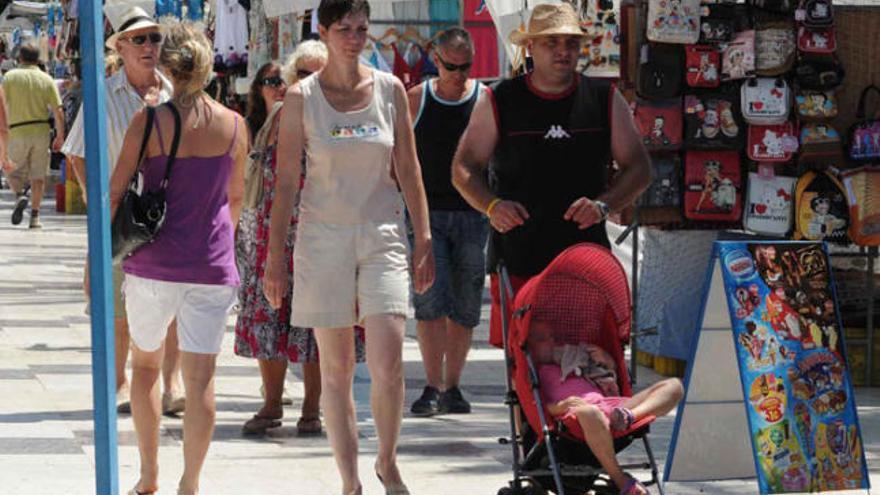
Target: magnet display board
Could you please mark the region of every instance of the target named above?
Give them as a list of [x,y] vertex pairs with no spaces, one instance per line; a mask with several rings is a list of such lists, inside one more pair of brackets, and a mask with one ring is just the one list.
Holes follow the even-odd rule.
[[846,365],[842,329],[827,251],[821,243],[791,242],[748,242],[716,241],[704,285],[702,309],[685,380],[686,393],[678,412],[664,476],[665,481],[677,482],[757,478],[760,494],[793,493],[868,489],[869,483],[850,378]]

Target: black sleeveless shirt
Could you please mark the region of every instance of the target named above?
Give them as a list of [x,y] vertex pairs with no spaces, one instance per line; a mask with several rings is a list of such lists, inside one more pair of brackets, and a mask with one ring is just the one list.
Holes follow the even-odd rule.
[[473,85],[473,90],[467,98],[458,102],[445,101],[436,96],[432,88],[431,80],[424,83],[421,107],[414,126],[417,151],[430,210],[461,211],[471,210],[470,206],[452,185],[451,168],[453,157],[460,139],[469,122],[471,114],[480,92],[480,83],[475,81]]
[[562,251],[574,244],[588,242],[610,247],[604,222],[581,231],[575,222],[565,220],[563,216],[572,203],[580,197],[595,199],[604,191],[611,157],[610,144],[610,82],[578,76],[571,89],[560,94],[545,94],[532,86],[529,75],[500,82],[492,88],[499,135],[499,141],[489,168],[490,187],[498,197],[519,202],[528,210],[529,220],[504,235],[492,229],[486,270],[496,272],[498,263],[503,261],[513,276],[530,277],[540,272]]

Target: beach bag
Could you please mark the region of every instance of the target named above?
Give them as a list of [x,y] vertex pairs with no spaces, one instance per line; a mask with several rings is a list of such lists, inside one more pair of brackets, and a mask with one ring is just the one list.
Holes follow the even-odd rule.
[[845,72],[838,58],[834,54],[833,56],[820,58],[808,57],[801,57],[797,63],[794,70],[794,79],[800,89],[823,91],[835,89],[842,84],[845,76]]
[[735,15],[736,9],[727,5],[709,5],[701,7],[703,16],[701,18],[699,44],[710,44],[730,41],[733,37],[735,32]]
[[810,27],[826,27],[834,25],[833,4],[833,0],[802,0],[800,6],[795,15],[797,20],[803,23],[803,25]]
[[735,222],[739,220],[742,212],[740,159],[738,151],[687,151],[685,161],[685,190],[684,197],[686,218],[692,220]]
[[820,28],[810,28],[802,25],[798,30],[797,41],[797,48],[802,54],[824,56],[834,54],[837,49],[836,33],[834,27]]
[[771,22],[759,22],[755,32],[755,71],[757,75],[766,76],[777,76],[788,72],[794,65],[797,53],[794,25],[790,22],[782,21],[773,21]]
[[743,145],[746,131],[740,115],[739,106],[739,98],[728,92],[720,92],[698,95],[688,95],[684,96],[685,147],[689,149],[738,149]]
[[795,101],[798,117],[803,121],[807,122],[828,120],[837,117],[839,108],[836,96],[833,92],[827,91],[801,91],[795,96]]
[[880,246],[880,167],[870,166],[848,171],[842,174],[842,181],[846,190],[849,203],[850,224],[849,235],[850,239],[855,243],[862,246]]
[[759,125],[777,125],[786,122],[789,118],[791,106],[791,93],[788,85],[784,78],[752,78],[741,85],[741,107],[744,120],[750,124]]
[[743,79],[755,76],[755,32],[752,28],[736,34],[732,40],[721,45],[722,55],[722,81],[727,81]]
[[[271,137],[270,132],[273,127],[272,123],[276,120],[283,106],[280,102],[273,106],[265,120],[265,124],[259,130],[254,138],[245,166],[245,193],[243,207],[249,209],[254,209],[259,208],[263,198],[264,163],[266,158],[265,154],[269,140]],[[275,126],[277,133],[277,126]]]
[[667,100],[653,100],[637,99],[634,115],[636,123],[646,149],[650,151],[659,151],[678,150],[682,144],[682,101],[680,97]]
[[745,229],[758,234],[774,236],[785,236],[791,229],[793,225],[793,205],[794,187],[797,179],[792,177],[778,176],[773,173],[773,165],[761,166],[759,173],[749,172],[748,177],[747,196],[745,202],[743,225]]
[[849,131],[849,138],[847,149],[849,158],[855,161],[875,160],[880,159],[880,119],[871,118],[867,118],[866,108],[868,95],[872,92],[876,92],[880,96],[880,88],[874,85],[870,85],[862,91],[859,101],[856,116],[856,121],[851,127]]
[[692,44],[698,42],[700,34],[700,5],[699,0],[649,0],[648,4],[647,25],[647,39],[654,42],[665,43]]
[[747,154],[750,160],[758,162],[790,162],[799,146],[797,133],[793,123],[788,122],[781,125],[764,126],[758,125],[750,125],[748,137]]
[[686,80],[689,87],[714,88],[720,86],[720,74],[721,70],[720,55],[715,45],[690,45],[685,48],[686,56]]
[[681,95],[684,87],[684,55],[681,47],[677,45],[646,44],[642,46],[637,81],[637,91],[640,97],[652,99],[667,99]]
[[801,240],[826,241],[844,244],[848,243],[849,213],[847,199],[842,185],[836,177],[827,171],[811,171],[806,172],[799,178],[795,187],[795,228],[794,237]]
[[830,125],[823,123],[805,123],[800,130],[800,154],[797,162],[802,165],[823,168],[830,166],[841,168],[845,161],[840,134]]
[[681,160],[678,154],[657,154],[651,156],[652,180],[650,185],[637,201],[637,205],[639,209],[639,223],[643,225],[664,225],[678,223],[683,220],[681,209]]
[[797,8],[797,0],[746,0],[746,3],[751,6],[763,10],[778,13],[790,14]]

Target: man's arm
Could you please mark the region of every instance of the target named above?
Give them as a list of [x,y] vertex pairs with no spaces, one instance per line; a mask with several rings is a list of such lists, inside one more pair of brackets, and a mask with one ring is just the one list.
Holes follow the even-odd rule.
[[59,106],[53,108],[53,112],[55,120],[55,131],[56,135],[52,145],[52,150],[56,152],[60,152],[65,141],[65,123],[63,107]]
[[83,135],[83,110],[81,104],[77,115],[62,147],[61,152],[65,155],[73,170],[76,179],[80,186],[84,203],[87,197],[86,186],[86,172],[84,158],[85,153]]
[[6,168],[9,161],[8,156],[9,130],[9,124],[7,116],[7,105],[4,89],[0,85],[0,168]]
[[460,141],[452,163],[452,178],[453,184],[471,206],[476,210],[487,214],[493,227],[500,232],[505,232],[523,223],[528,217],[528,213],[522,205],[513,201],[507,201],[495,196],[490,189],[485,177],[485,171],[499,140],[498,129],[490,90],[482,91],[472,112],[468,126],[464,132]]
[[429,84],[429,82],[425,82],[424,84],[420,84],[415,86],[408,91],[407,94],[408,103],[410,118],[414,126],[417,124],[416,119],[420,110],[423,94],[425,84]]

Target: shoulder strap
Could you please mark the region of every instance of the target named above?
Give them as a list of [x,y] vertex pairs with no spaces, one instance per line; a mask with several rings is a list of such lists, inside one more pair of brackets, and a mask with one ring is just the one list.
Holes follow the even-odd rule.
[[149,140],[154,124],[155,115],[156,111],[154,107],[147,107],[147,119],[138,158],[138,168],[139,168],[144,158]]
[[167,187],[174,161],[175,161],[181,136],[181,118],[179,113],[175,106],[170,102],[166,103],[166,105],[171,112],[173,116],[175,124],[174,131],[174,135],[171,149],[167,157],[166,169],[165,176],[161,184],[162,189]]
[[872,90],[880,94],[880,87],[875,85],[871,84],[864,89],[861,94],[859,101],[856,118],[859,120],[865,119],[866,115],[866,111],[867,99],[868,95]]

